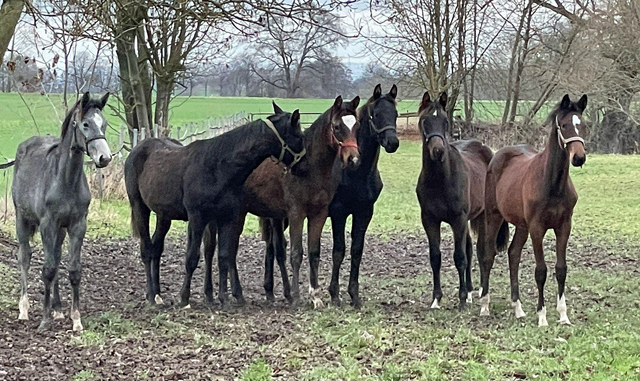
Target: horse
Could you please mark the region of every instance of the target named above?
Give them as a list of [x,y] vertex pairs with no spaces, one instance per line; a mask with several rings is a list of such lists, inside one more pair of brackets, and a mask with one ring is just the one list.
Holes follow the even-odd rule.
[[331,283],[329,288],[332,304],[337,306],[341,305],[339,293],[339,271],[345,255],[345,228],[347,217],[352,214],[352,223],[351,268],[348,289],[351,299],[351,304],[358,309],[362,305],[359,293],[359,269],[364,247],[365,234],[373,215],[374,205],[382,191],[383,185],[378,168],[378,161],[381,145],[389,153],[393,153],[398,149],[399,145],[396,128],[397,113],[396,106],[397,86],[393,85],[389,92],[383,95],[381,86],[379,83],[374,89],[373,95],[358,111],[358,117],[360,124],[357,135],[357,140],[360,151],[360,165],[354,170],[343,170],[342,178],[335,195],[329,207],[329,215],[331,219],[333,238],[333,247],[332,258],[333,262]]
[[[436,102],[432,101],[428,92],[424,92],[419,108],[419,126],[423,140],[422,167],[416,190],[421,209],[421,220],[429,241],[430,261],[433,273],[433,296],[431,309],[439,309],[442,293],[440,281],[441,255],[440,248],[440,229],[442,221],[447,223],[452,227],[454,238],[454,261],[459,277],[459,309],[463,310],[467,302],[471,302],[472,281],[471,276],[472,242],[468,226],[470,221],[472,230],[478,233],[477,252],[481,251],[484,244],[484,184],[487,167],[493,155],[491,150],[480,142],[475,140],[457,141],[450,144],[446,136],[450,122],[445,110],[448,97],[446,92],[442,93]],[[504,246],[506,239],[506,224],[498,237],[494,237],[500,247]]]
[[[273,292],[274,255],[281,270],[284,296],[295,308],[300,301],[299,286],[299,273],[302,261],[303,249],[302,237],[304,219],[307,218],[308,232],[308,245],[310,268],[310,294],[316,307],[322,306],[322,302],[318,294],[318,271],[320,251],[320,238],[328,213],[328,208],[340,181],[342,167],[355,168],[359,163],[359,154],[356,136],[358,128],[357,109],[360,100],[357,96],[349,102],[343,102],[342,96],[338,96],[331,107],[318,117],[304,133],[304,141],[307,154],[299,164],[292,171],[286,172],[271,160],[264,161],[249,177],[244,185],[243,205],[244,211],[259,216],[262,236],[266,243],[264,286],[268,303],[275,299]],[[210,271],[214,250],[212,243],[205,240],[206,273],[205,278],[205,294],[212,289]],[[291,264],[293,271],[292,286],[290,285],[286,268],[286,242],[283,232],[289,222],[290,236],[292,244]],[[233,289],[240,289],[238,274],[234,271],[231,275]],[[212,242],[215,237],[215,230],[209,236]],[[242,225],[237,228],[242,231]]]
[[570,324],[567,314],[566,300],[564,292],[567,268],[566,261],[566,249],[571,230],[573,209],[579,197],[569,175],[569,163],[578,168],[586,162],[584,140],[580,135],[584,127],[582,115],[587,105],[587,96],[583,95],[577,102],[572,102],[567,93],[550,113],[547,124],[551,124],[551,131],[544,150],[540,152],[527,145],[504,147],[495,154],[488,168],[485,195],[487,245],[483,256],[479,257],[481,274],[481,315],[489,315],[489,277],[496,253],[496,249],[491,238],[496,235],[497,228],[505,221],[514,225],[516,230],[508,250],[511,290],[511,301],[517,319],[526,316],[522,308],[519,296],[518,273],[522,249],[530,233],[536,262],[535,277],[538,290],[538,326],[548,326],[543,294],[547,273],[543,250],[543,239],[548,228],[555,231],[557,260],[555,268],[558,285],[557,309],[561,324]]
[[[133,234],[140,238],[140,250],[147,277],[147,300],[152,304],[161,304],[159,273],[160,258],[164,247],[164,240],[173,220],[188,221],[188,246],[185,262],[186,271],[179,306],[189,307],[191,278],[199,261],[200,249],[204,231],[208,224],[215,224],[220,231],[219,250],[220,275],[225,281],[220,283],[219,296],[221,302],[226,299],[226,279],[229,265],[234,265],[241,231],[237,231],[237,220],[241,212],[242,189],[247,177],[266,159],[273,156],[288,166],[295,165],[304,154],[303,138],[300,126],[300,115],[298,109],[291,113],[284,112],[273,102],[274,114],[263,120],[253,121],[214,138],[196,141],[186,146],[173,139],[163,138],[146,139],[132,150],[125,163],[125,184],[131,208],[131,218]],[[152,238],[149,234],[149,218],[151,210],[156,213],[156,228]]]
[[[72,302],[70,316],[73,323],[73,331],[82,331],[79,291],[81,276],[81,250],[86,230],[86,220],[91,197],[89,186],[83,168],[85,155],[89,156],[98,169],[107,166],[111,159],[111,153],[104,134],[107,124],[102,112],[109,98],[109,92],[99,99],[92,99],[87,91],[71,108],[63,121],[60,138],[51,136],[33,136],[19,145],[16,154],[12,195],[16,213],[16,233],[19,244],[17,256],[21,279],[21,295],[19,303],[19,320],[28,320],[29,301],[27,292],[29,267],[32,255],[30,240],[39,228],[45,256],[42,277],[44,285],[43,316],[38,330],[46,329],[51,323],[52,309],[54,319],[63,319],[58,283],[58,269],[60,264],[62,247],[65,235],[69,234],[69,278],[72,289]],[[53,287],[53,301],[50,293]]]

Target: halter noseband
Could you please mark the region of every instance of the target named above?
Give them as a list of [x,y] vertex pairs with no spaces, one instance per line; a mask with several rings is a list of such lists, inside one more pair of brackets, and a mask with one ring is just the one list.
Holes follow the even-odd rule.
[[569,143],[577,141],[582,143],[584,147],[585,143],[585,142],[583,138],[578,135],[572,137],[566,138],[562,135],[561,127],[558,120],[558,116],[556,114],[556,126],[558,134],[558,142],[560,146],[562,149],[566,149],[566,148]]
[[281,136],[273,124],[269,119],[266,118],[262,121],[273,131],[280,143],[282,148],[279,156],[277,160],[277,164],[278,163],[282,162],[286,151],[292,155],[293,159],[292,163],[285,168],[288,170],[290,169],[302,159],[306,153],[306,149],[303,147],[301,151],[297,153],[292,150],[287,144]]
[[369,120],[370,128],[377,134],[379,134],[387,130],[393,129],[397,128],[395,126],[391,125],[386,126],[381,128],[379,128],[375,125],[372,114],[371,113],[371,105],[370,105],[368,106],[367,107],[367,113]]
[[434,137],[438,137],[442,139],[443,143],[446,142],[446,138],[445,137],[442,133],[436,132],[432,132],[425,137],[425,142],[427,142],[428,143],[430,139]]

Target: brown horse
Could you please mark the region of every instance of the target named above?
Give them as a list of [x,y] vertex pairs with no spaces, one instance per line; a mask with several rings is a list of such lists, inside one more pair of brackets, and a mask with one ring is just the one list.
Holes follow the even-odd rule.
[[[355,113],[361,98],[357,97],[345,103],[339,95],[331,107],[319,117],[304,133],[306,155],[291,171],[285,172],[282,167],[270,160],[265,160],[249,177],[244,186],[243,205],[244,216],[247,212],[261,217],[261,226],[263,237],[267,242],[267,252],[265,258],[265,288],[267,300],[274,301],[273,288],[273,258],[277,259],[281,272],[285,297],[295,305],[299,300],[299,275],[303,252],[302,238],[304,218],[308,219],[308,244],[310,267],[310,293],[316,306],[322,305],[318,292],[318,273],[321,233],[328,215],[328,207],[332,200],[341,179],[342,167],[355,168],[359,161],[359,152],[357,142],[358,119]],[[211,266],[215,245],[215,236],[214,227],[210,225],[211,232],[205,236],[205,294],[209,300],[208,293],[212,290],[211,277]],[[286,242],[283,236],[287,218],[290,224],[290,236],[292,244],[291,262],[293,270],[293,296],[286,269]],[[239,278],[234,266],[230,266],[230,276],[233,290],[240,289]],[[243,215],[238,222],[244,223]]]
[[[441,256],[440,247],[440,229],[442,221],[448,223],[452,228],[454,235],[454,262],[459,274],[459,286],[460,310],[470,300],[472,288],[471,273],[472,243],[468,228],[469,220],[472,227],[478,234],[478,252],[482,251],[484,236],[484,183],[487,167],[492,157],[492,153],[490,149],[478,141],[472,140],[449,143],[446,136],[449,123],[446,111],[447,93],[443,92],[436,103],[431,101],[429,93],[425,92],[419,107],[419,126],[423,139],[422,168],[416,190],[421,209],[422,223],[429,240],[430,258],[434,283],[432,307],[438,309],[442,294],[440,279]],[[504,246],[508,232],[504,229],[501,234],[494,237],[499,246]]]
[[570,235],[572,214],[578,197],[569,175],[569,165],[582,166],[586,159],[584,140],[579,136],[583,127],[582,114],[587,104],[587,96],[583,95],[578,102],[572,102],[566,94],[560,103],[554,108],[549,117],[552,126],[550,135],[543,152],[538,152],[530,146],[523,145],[503,148],[496,153],[488,168],[485,197],[487,246],[483,257],[479,257],[481,274],[481,315],[489,315],[489,277],[496,253],[496,248],[491,237],[495,237],[503,220],[515,225],[516,231],[508,250],[511,286],[511,299],[516,318],[525,317],[519,298],[518,272],[522,249],[530,233],[532,240],[536,264],[535,275],[538,291],[538,326],[548,326],[543,294],[547,273],[543,250],[543,239],[547,229],[555,229],[557,260],[555,269],[558,286],[557,308],[561,324],[571,324],[568,318],[564,292],[567,268],[566,261],[566,247]]

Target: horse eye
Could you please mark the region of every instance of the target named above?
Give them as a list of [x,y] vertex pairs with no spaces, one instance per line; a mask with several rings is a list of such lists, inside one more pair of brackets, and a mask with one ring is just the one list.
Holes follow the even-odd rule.
[[89,124],[86,122],[84,122],[83,125],[83,127],[88,128],[89,128]]

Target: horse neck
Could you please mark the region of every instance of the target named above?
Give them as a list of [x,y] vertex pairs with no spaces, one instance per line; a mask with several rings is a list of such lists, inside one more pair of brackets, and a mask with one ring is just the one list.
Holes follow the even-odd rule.
[[359,120],[360,124],[357,134],[358,145],[360,148],[360,160],[361,162],[357,170],[360,171],[369,172],[377,168],[380,150],[380,145],[377,138],[376,133],[372,131],[370,120],[366,108]]
[[425,143],[423,145],[423,170],[426,174],[428,178],[431,177],[435,179],[448,179],[452,175],[451,166],[451,157],[450,152],[451,148],[448,142],[445,142],[444,146],[444,150],[443,157],[442,161],[435,161],[431,159],[427,145],[429,144]]
[[313,167],[321,171],[322,172],[331,171],[332,168],[337,155],[337,149],[333,147],[333,142],[331,142],[331,135],[327,133],[325,128],[321,127],[313,132],[309,137],[310,139],[306,141],[307,154],[311,158],[310,162],[313,163]]
[[558,134],[557,127],[553,124],[552,130],[543,153],[545,156],[545,182],[549,195],[554,196],[564,196],[567,187],[569,176],[569,154],[565,149],[561,148],[558,142]]
[[83,174],[83,167],[84,151],[80,148],[76,146],[74,137],[75,133],[75,127],[72,121],[64,134],[61,138],[61,142],[58,147],[58,151],[60,152],[60,159],[58,165],[58,174],[64,183],[75,183],[80,179]]

